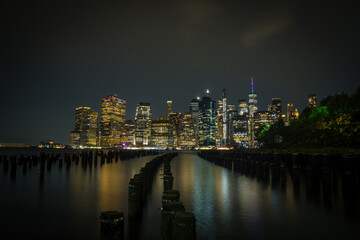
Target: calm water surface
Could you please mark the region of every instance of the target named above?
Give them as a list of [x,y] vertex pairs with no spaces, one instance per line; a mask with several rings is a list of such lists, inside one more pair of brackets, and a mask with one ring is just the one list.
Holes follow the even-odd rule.
[[[196,215],[197,239],[333,239],[356,239],[360,236],[359,203],[359,193],[357,190],[350,201],[343,196],[341,182],[335,184],[331,189],[331,194],[325,196],[320,185],[312,183],[302,175],[299,178],[295,189],[293,178],[289,172],[282,172],[280,181],[261,179],[239,173],[203,160],[194,153],[181,153],[170,162],[174,180],[174,189],[180,190],[180,198],[186,209]],[[0,234],[5,237],[0,239],[100,239],[99,215],[103,211],[114,210],[123,211],[127,216],[127,195],[129,179],[155,156],[138,158],[101,165],[84,168],[73,163],[68,170],[64,164],[60,169],[56,163],[49,171],[46,167],[44,181],[40,181],[40,166],[29,168],[24,173],[22,167],[18,167],[16,177],[10,178],[10,170],[5,171],[0,163]],[[130,222],[125,218],[125,239],[160,239],[160,208],[163,189],[160,168],[155,177],[147,202],[144,206],[142,221]]]

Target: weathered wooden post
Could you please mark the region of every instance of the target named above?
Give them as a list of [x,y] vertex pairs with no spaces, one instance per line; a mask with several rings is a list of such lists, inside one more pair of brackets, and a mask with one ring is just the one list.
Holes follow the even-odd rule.
[[106,212],[102,212],[100,216],[100,220],[101,238],[104,239],[123,239],[124,237],[124,216],[123,212],[113,211],[108,211]]
[[196,238],[196,221],[195,216],[193,213],[187,212],[176,212],[174,222],[174,226],[173,239],[176,240],[195,240]]

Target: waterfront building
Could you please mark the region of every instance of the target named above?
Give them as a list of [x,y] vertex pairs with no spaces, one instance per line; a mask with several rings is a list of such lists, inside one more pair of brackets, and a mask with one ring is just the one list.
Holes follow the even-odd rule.
[[226,121],[227,128],[227,132],[226,137],[227,135],[226,144],[226,145],[233,146],[235,145],[234,136],[234,120],[238,114],[238,112],[234,109],[230,106],[234,106],[235,105],[228,105],[232,110],[228,110],[226,114],[227,114],[227,123]]
[[65,148],[65,145],[64,145],[60,143],[55,143],[55,142],[51,140],[46,140],[48,141],[44,141],[40,142],[40,144],[36,147],[41,148]]
[[308,97],[308,107],[311,108],[316,108],[317,106],[317,94],[309,94]]
[[255,141],[254,116],[255,112],[258,110],[257,103],[257,94],[254,92],[253,77],[251,79],[251,90],[249,96],[248,104],[249,114],[249,147],[252,148],[255,146]]
[[220,147],[222,146],[223,136],[223,98],[221,97],[217,99],[216,106],[215,125],[215,137],[216,147]]
[[227,116],[227,109],[228,111],[227,100],[228,96],[227,91],[226,89],[223,89],[222,98],[222,102],[221,100],[222,106],[222,137],[221,146],[226,146],[227,142],[227,132],[228,134],[227,125],[227,121],[228,123]]
[[191,148],[196,147],[196,130],[195,119],[193,119],[191,114],[189,113],[185,113],[182,119],[180,131],[180,141],[179,146],[182,148]]
[[98,118],[98,112],[92,111],[90,107],[80,106],[75,109],[75,130],[70,132],[69,141],[69,145],[76,147],[82,146],[87,147],[97,146]]
[[220,97],[217,101],[217,105],[216,110],[217,108],[215,120],[216,138],[215,136],[216,142],[216,146],[220,147],[221,146],[225,146],[227,145],[228,133],[228,124],[229,122],[227,118],[227,112],[231,110],[236,107],[233,105],[227,105],[227,102],[228,94],[226,89],[223,89],[222,93],[222,97]]
[[198,146],[199,141],[198,140],[199,120],[198,118],[199,112],[199,107],[200,97],[196,97],[198,98],[192,100],[189,105],[189,110],[191,115],[194,120],[195,128],[195,134],[196,144],[194,145]]
[[235,115],[232,121],[233,129],[233,138],[235,145],[242,147],[248,148],[249,138],[249,121],[248,114],[244,114],[242,115],[238,114],[236,115]]
[[124,147],[129,147],[133,146],[134,142],[134,139],[135,125],[134,121],[130,120],[126,120],[124,124],[124,130],[121,136],[121,142]]
[[169,119],[173,126],[174,134],[174,146],[177,147],[179,146],[180,136],[180,132],[181,124],[183,116],[181,113],[174,112],[176,113],[172,113],[169,115]]
[[254,117],[254,113],[258,110],[257,103],[257,95],[254,91],[253,77],[252,79],[251,77],[251,91],[249,95],[248,104],[249,114],[250,118],[252,118]]
[[169,119],[170,114],[173,112],[172,105],[172,101],[171,100],[167,100],[166,109],[166,117]]
[[199,103],[199,129],[198,133],[199,141],[199,146],[202,147],[214,147],[215,145],[215,112],[215,101],[211,100],[209,90],[207,90],[207,94],[202,99]]
[[121,136],[124,131],[124,127],[126,111],[126,101],[120,98],[115,94],[109,96],[102,99],[101,113],[100,130],[100,143],[101,147],[115,147],[121,145]]
[[174,145],[174,133],[173,126],[170,120],[169,120],[165,117],[160,117],[156,120],[153,120],[151,126],[151,145],[152,147],[163,148],[172,148]]
[[77,130],[74,130],[70,132],[69,139],[69,145],[74,148],[78,148],[80,145],[80,136],[81,132]]
[[219,116],[217,113],[215,116],[215,143],[216,147],[220,147],[222,146],[223,132],[223,123],[222,116]]
[[140,102],[137,106],[136,110],[135,121],[134,143],[135,146],[149,146],[150,144],[151,130],[151,123],[152,117],[151,112],[150,103]]

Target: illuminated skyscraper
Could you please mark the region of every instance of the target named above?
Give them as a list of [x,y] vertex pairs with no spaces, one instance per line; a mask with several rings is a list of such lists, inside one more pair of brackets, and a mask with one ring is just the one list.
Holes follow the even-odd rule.
[[180,134],[181,123],[182,121],[183,115],[180,113],[172,113],[169,115],[169,119],[173,126],[174,132],[174,146],[177,147],[179,146]]
[[199,121],[198,117],[199,115],[199,105],[200,97],[197,97],[197,99],[193,99],[190,103],[189,105],[190,109],[190,113],[192,117],[194,120],[195,126],[195,130],[196,146],[198,146],[198,139]]
[[137,106],[136,110],[135,121],[135,137],[134,141],[136,146],[149,146],[150,144],[151,130],[151,122],[152,118],[150,106],[150,103],[148,103],[140,102]]
[[92,111],[90,107],[81,106],[75,109],[75,131],[70,132],[70,145],[77,146],[81,145],[85,147],[96,146],[97,144],[98,119],[98,112]]
[[189,113],[188,113],[184,115],[181,123],[180,134],[180,141],[179,146],[183,148],[191,148],[196,146],[196,136],[195,119],[193,119],[191,114]]
[[113,147],[121,145],[121,136],[124,131],[123,127],[124,127],[126,111],[126,101],[121,99],[115,94],[109,96],[102,99],[101,113],[100,130],[100,145],[103,147]]
[[198,131],[199,137],[199,146],[202,147],[210,147],[215,146],[215,103],[210,97],[210,93],[208,89],[207,91],[207,95],[202,98],[202,99],[199,103],[199,133]]
[[172,101],[171,100],[167,100],[166,109],[166,117],[169,118],[170,114],[173,112],[172,107]]
[[311,108],[316,108],[317,106],[317,94],[309,94],[308,97],[308,107]]
[[227,134],[226,145],[230,146],[234,146],[235,145],[234,136],[234,121],[238,114],[238,113],[235,109],[235,105],[227,105],[227,123],[226,121],[227,129]]
[[222,146],[223,136],[223,100],[221,96],[217,101],[216,103],[216,107],[215,126],[215,138],[217,148]]
[[251,91],[249,95],[249,101],[248,99],[249,106],[248,104],[249,112],[249,146],[250,148],[254,147],[255,140],[254,123],[254,115],[257,110],[258,110],[257,103],[257,94],[254,92],[253,77],[251,79]]
[[227,112],[230,110],[228,105],[227,104],[227,100],[228,96],[227,91],[226,89],[223,89],[222,96],[217,101],[217,112],[215,120],[216,136],[216,146],[225,146],[227,145],[228,131],[228,125]]
[[171,122],[171,121],[164,117],[160,117],[158,120],[154,120],[152,121],[151,134],[151,146],[161,148],[172,148],[174,145],[174,133],[173,126]]
[[121,141],[123,145],[123,146],[128,147],[133,145],[134,144],[134,140],[135,124],[132,120],[126,120],[124,126],[124,131],[122,135],[121,136]]
[[233,138],[236,145],[247,148],[248,147],[249,139],[249,121],[248,116],[247,114],[239,115],[239,114],[235,116],[232,122],[233,128]]
[[82,132],[75,130],[74,130],[70,132],[69,141],[69,145],[73,147],[74,148],[76,148],[80,146],[80,133]]
[[228,98],[226,89],[223,89],[222,102],[222,122],[223,128],[222,141],[221,145],[224,146],[226,146],[227,136],[227,98]]
[[250,117],[254,118],[254,113],[258,110],[257,103],[257,95],[254,91],[253,78],[251,78],[251,91],[249,95],[248,105],[249,113]]
[[242,99],[239,99],[238,111],[238,115],[242,116],[244,115],[248,115],[248,113],[249,111],[247,102],[245,98],[240,98]]

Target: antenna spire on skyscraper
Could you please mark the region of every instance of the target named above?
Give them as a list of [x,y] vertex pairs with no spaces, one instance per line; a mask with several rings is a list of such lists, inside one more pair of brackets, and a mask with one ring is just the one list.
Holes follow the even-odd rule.
[[253,77],[251,77],[251,94],[255,93],[254,92],[253,79]]

